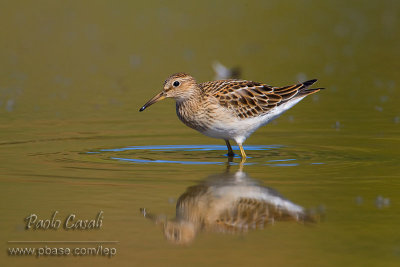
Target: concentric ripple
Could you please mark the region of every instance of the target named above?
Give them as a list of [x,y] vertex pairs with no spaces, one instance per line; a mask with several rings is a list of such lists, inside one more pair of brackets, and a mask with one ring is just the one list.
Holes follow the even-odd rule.
[[[90,151],[85,153],[92,154],[101,154],[112,160],[137,164],[152,164],[156,163],[171,164],[198,165],[219,165],[226,164],[228,157],[226,153],[226,146],[222,145],[159,145],[157,146],[132,146],[120,148],[101,149],[96,151]],[[247,145],[245,150],[249,156],[245,165],[250,165],[257,164],[280,167],[298,166],[297,158],[287,158],[281,150],[285,147],[281,145]],[[234,152],[239,150],[239,146],[233,146]],[[234,159],[239,159],[241,155],[235,155]],[[278,155],[279,159],[272,159]],[[234,165],[239,163],[230,162]],[[322,164],[320,163],[312,163],[315,164]]]

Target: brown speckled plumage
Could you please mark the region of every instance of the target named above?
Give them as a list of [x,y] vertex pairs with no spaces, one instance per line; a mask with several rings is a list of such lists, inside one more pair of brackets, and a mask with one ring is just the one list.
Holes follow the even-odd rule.
[[302,83],[290,86],[280,87],[274,87],[264,84],[256,82],[243,80],[220,80],[218,81],[207,82],[199,84],[199,86],[205,97],[205,99],[213,97],[217,98],[220,105],[230,110],[233,114],[242,119],[258,116],[266,113],[273,108],[282,104],[299,95],[309,94],[317,92],[320,88],[307,90],[306,88],[318,80],[312,80]]
[[176,111],[179,118],[186,125],[208,136],[225,140],[229,151],[228,155],[233,156],[233,152],[230,147],[229,140],[235,140],[239,145],[243,159],[246,157],[242,145],[245,140],[259,127],[266,124],[277,117],[290,108],[306,96],[318,92],[321,88],[307,88],[317,81],[316,79],[294,85],[282,87],[274,87],[262,83],[244,80],[220,80],[201,83],[197,83],[193,77],[185,73],[177,73],[170,76],[164,83],[163,91],[147,102],[139,111],[142,111],[159,100],[170,97],[176,99]]
[[[262,229],[271,224],[283,221],[292,221],[302,223],[313,223],[318,221],[319,214],[309,212],[302,207],[290,201],[284,197],[278,192],[271,188],[262,186],[242,171],[234,173],[228,173],[213,175],[209,179],[189,188],[178,198],[176,206],[176,218],[162,221],[164,234],[169,241],[180,244],[186,244],[192,242],[198,233],[203,232],[236,233],[245,233],[251,230]],[[157,222],[158,216],[146,213],[145,216]]]

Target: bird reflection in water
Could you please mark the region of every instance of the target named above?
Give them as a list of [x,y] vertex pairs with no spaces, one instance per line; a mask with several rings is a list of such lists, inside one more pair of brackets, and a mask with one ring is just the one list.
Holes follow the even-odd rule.
[[292,221],[304,223],[316,222],[317,215],[309,211],[285,198],[278,192],[274,189],[262,186],[243,171],[240,170],[235,173],[224,173],[210,176],[204,181],[197,185],[189,187],[179,198],[176,205],[176,218],[168,221],[165,216],[150,213],[144,208],[141,209],[142,214],[157,224],[162,226],[165,237],[170,241],[177,244],[188,244],[193,241],[198,233],[204,231],[210,232],[231,233],[244,233],[254,229],[262,229],[267,225],[279,221]]

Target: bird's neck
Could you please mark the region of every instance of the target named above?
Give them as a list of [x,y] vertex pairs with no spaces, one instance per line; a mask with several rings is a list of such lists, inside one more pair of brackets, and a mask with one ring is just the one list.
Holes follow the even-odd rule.
[[196,83],[195,85],[193,85],[189,88],[185,90],[183,90],[176,92],[174,96],[173,96],[177,103],[181,104],[187,102],[191,102],[198,101],[201,97],[202,93],[201,88],[200,89]]
[[189,116],[194,114],[198,111],[200,102],[201,102],[201,96],[199,95],[192,95],[192,96],[188,98],[176,99],[176,105],[177,113],[181,114],[185,116]]
[[203,99],[201,93],[197,94],[193,94],[191,97],[184,99],[176,100],[176,112],[179,118],[183,123],[192,128],[197,130],[201,130],[207,128],[198,118],[204,115],[204,110],[201,103]]

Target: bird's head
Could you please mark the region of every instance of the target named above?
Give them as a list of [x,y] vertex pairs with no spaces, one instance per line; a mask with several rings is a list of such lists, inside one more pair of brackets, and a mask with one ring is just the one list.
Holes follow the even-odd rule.
[[167,240],[175,244],[179,244],[181,245],[185,244],[189,244],[195,239],[196,235],[196,228],[194,224],[188,221],[167,221],[163,227],[163,231],[165,236]]
[[164,86],[162,91],[151,99],[144,105],[140,108],[139,112],[144,110],[151,105],[163,99],[168,98],[173,98],[177,101],[183,101],[190,98],[194,93],[198,90],[196,80],[191,76],[185,73],[176,73],[167,78],[168,79],[164,82]]

